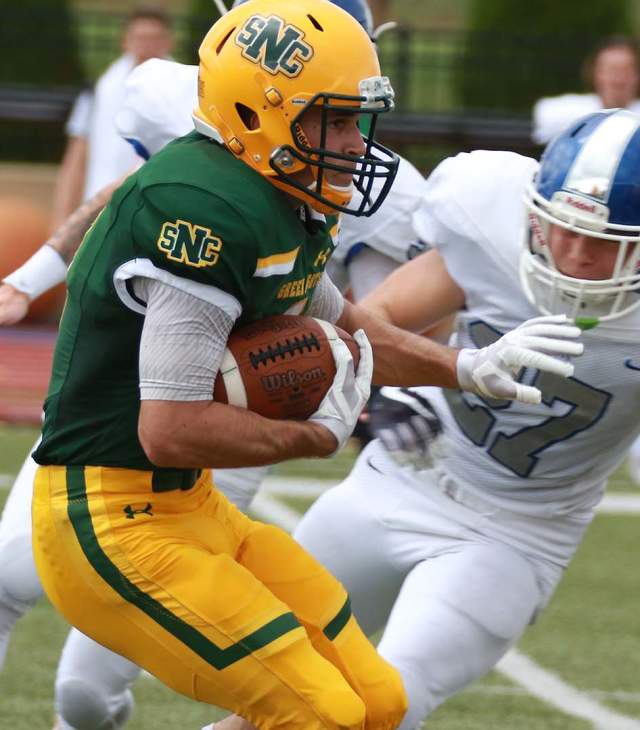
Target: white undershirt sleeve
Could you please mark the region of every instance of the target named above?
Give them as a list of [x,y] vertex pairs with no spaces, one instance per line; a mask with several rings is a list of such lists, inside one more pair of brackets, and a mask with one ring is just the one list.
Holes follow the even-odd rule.
[[316,317],[335,324],[341,315],[344,308],[344,299],[342,295],[325,272],[314,290],[313,298],[309,308],[306,313],[309,316]]
[[139,361],[140,394],[142,400],[198,401],[212,399],[214,383],[234,320],[219,307],[183,291],[154,279],[136,277],[133,281],[133,289],[137,298],[146,302],[146,312],[140,344]]

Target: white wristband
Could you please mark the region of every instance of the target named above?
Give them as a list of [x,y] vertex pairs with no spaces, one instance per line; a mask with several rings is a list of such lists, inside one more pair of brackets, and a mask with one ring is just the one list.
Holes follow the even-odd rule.
[[39,249],[18,269],[3,279],[3,282],[9,284],[25,294],[32,300],[65,280],[67,272],[67,265],[60,254],[51,246],[45,244]]

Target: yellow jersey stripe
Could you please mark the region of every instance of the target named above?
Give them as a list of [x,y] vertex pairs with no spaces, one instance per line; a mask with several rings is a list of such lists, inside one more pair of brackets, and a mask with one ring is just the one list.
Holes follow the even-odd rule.
[[257,259],[254,277],[266,277],[274,275],[280,275],[290,273],[293,269],[300,249],[300,245],[294,249],[288,252],[277,254],[267,257]]

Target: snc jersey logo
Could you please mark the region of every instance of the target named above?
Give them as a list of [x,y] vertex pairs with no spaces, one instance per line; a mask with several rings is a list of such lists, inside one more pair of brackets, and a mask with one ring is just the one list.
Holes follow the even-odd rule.
[[242,56],[255,63],[260,64],[263,69],[274,75],[281,73],[291,78],[298,76],[304,68],[303,62],[309,60],[313,55],[313,48],[303,40],[305,33],[295,26],[288,24],[280,17],[273,15],[266,17],[259,15],[253,15],[244,25],[237,34],[235,40],[236,44],[242,48]]
[[210,229],[179,219],[175,221],[166,221],[163,225],[157,243],[158,248],[171,260],[175,262],[198,268],[213,266],[218,262],[223,240],[213,234]]

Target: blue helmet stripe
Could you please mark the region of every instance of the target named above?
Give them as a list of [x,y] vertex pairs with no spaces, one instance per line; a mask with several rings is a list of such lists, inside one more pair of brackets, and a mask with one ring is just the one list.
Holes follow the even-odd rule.
[[640,169],[640,128],[637,128],[631,138],[620,161],[615,177],[616,183],[613,187],[608,203],[610,210],[610,222],[618,224],[635,226],[640,225],[640,187],[636,183]]
[[614,224],[640,226],[640,117],[626,110],[611,110],[596,113],[578,120],[549,144],[542,157],[536,187],[541,196],[550,202],[556,191],[574,192],[605,205],[609,208],[609,222]]
[[554,192],[563,189],[568,170],[570,170],[576,157],[584,144],[594,130],[607,118],[602,113],[595,113],[582,118],[550,142],[546,148],[541,159],[541,165],[537,180],[536,188],[543,197],[550,201]]
[[604,118],[585,141],[568,171],[564,183],[564,189],[584,194],[606,204],[616,177],[617,171],[630,139],[640,126],[640,119],[631,113],[620,112]]

